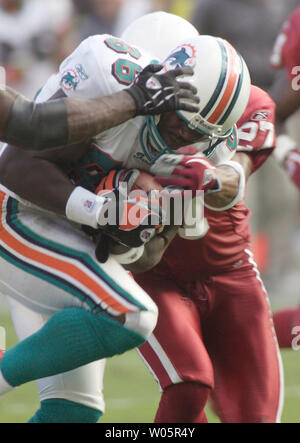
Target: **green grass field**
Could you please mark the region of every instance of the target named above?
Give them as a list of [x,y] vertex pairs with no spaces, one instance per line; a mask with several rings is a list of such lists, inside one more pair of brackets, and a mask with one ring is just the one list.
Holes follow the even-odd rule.
[[[105,423],[152,423],[160,396],[157,385],[135,351],[131,351],[122,356],[108,360],[104,385],[104,392],[106,399],[106,413],[100,422]],[[0,423],[24,423],[31,417],[39,406],[39,402],[35,383],[30,383],[15,390],[0,400]],[[300,423],[300,351],[285,351],[282,353],[285,372],[285,404],[282,422],[287,423]],[[0,326],[4,326],[7,331],[7,347],[12,346],[17,340],[8,314],[2,315],[0,317]],[[207,408],[209,422],[219,422],[211,410]]]

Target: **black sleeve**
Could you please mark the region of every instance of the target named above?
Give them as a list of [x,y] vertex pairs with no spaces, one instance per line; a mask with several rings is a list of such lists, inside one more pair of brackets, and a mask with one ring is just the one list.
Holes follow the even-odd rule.
[[36,149],[41,150],[53,147],[62,146],[68,144],[69,133],[68,124],[68,118],[66,105],[62,99],[57,99],[42,103],[30,102],[21,96],[17,96],[14,103],[3,135],[2,140],[8,143],[21,147],[29,149]]

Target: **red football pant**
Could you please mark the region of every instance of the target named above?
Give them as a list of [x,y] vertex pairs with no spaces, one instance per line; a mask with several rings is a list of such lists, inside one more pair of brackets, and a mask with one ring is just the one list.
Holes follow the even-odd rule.
[[[159,307],[159,319],[154,333],[147,342],[138,349],[158,381],[162,391],[167,393],[167,388],[174,384],[188,382],[197,383],[203,390],[202,400],[205,396],[204,390],[208,388],[213,389],[212,398],[215,410],[222,421],[238,423],[255,422],[275,422],[280,420],[282,401],[282,391],[281,362],[268,299],[257,273],[257,269],[240,270],[212,277],[206,281],[199,281],[188,284],[176,282],[150,272],[136,276],[136,280],[150,295]],[[190,402],[189,417],[184,418],[191,422],[202,414],[205,404]],[[168,416],[168,409],[160,413],[166,421],[172,421],[172,416]],[[181,392],[181,399],[190,396],[189,392]]]
[[210,394],[210,390],[209,388],[197,383],[185,382],[173,384],[166,388],[162,394],[159,406],[156,414],[155,421],[157,423],[207,423],[207,420],[204,408],[208,400]]

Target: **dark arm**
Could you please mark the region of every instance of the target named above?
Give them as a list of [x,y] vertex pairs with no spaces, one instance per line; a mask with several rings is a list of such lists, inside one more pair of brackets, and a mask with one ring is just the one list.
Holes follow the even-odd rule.
[[43,103],[32,102],[8,88],[4,91],[0,91],[0,111],[1,119],[0,136],[2,141],[28,149],[36,149],[41,150],[56,146],[61,146],[80,142],[126,121],[134,116],[136,110],[134,101],[130,95],[123,91],[96,99],[61,98]]
[[36,151],[27,151],[13,146],[9,146],[5,149],[0,158],[0,175],[2,184],[22,198],[43,208],[64,215],[67,201],[75,187],[61,169],[59,165],[61,161],[66,160],[68,155],[71,159],[78,155],[82,154],[87,150],[87,145],[81,144],[42,152]]
[[[71,127],[78,136],[73,135],[73,139],[84,137],[85,141],[92,130],[97,133],[128,120],[135,112],[135,104],[130,95],[123,91],[94,100],[70,99],[65,98],[64,92],[59,89],[49,102],[38,104],[32,103],[8,88],[0,105],[8,109],[10,103],[11,108],[3,139],[14,141],[14,145],[10,144],[5,149],[0,158],[0,173],[1,183],[22,198],[43,208],[60,214],[65,215],[67,202],[75,187],[62,170],[60,166],[66,162],[73,162],[81,158],[86,152],[90,144],[89,140],[77,144],[69,144],[50,149],[45,149],[50,144],[59,146],[65,137],[64,128],[66,128],[64,116],[67,117],[67,108],[70,116]],[[97,119],[98,124],[91,128],[89,122]],[[17,148],[16,144],[22,146]],[[97,113],[97,118],[93,113]]]
[[[137,115],[155,115],[180,109],[196,113],[199,109],[198,104],[197,89],[188,82],[177,81],[177,77],[193,75],[192,68],[178,68],[169,72],[159,73],[163,66],[153,64],[148,66],[140,72],[135,81],[128,89],[98,98],[88,100],[72,98],[62,98],[44,103],[31,102],[11,90],[0,90],[0,117],[2,121],[0,129],[0,136],[3,141],[28,149],[36,149],[40,150],[55,146],[70,144],[84,140],[123,123]],[[151,87],[147,81],[152,78],[156,78],[160,86],[158,90]],[[55,95],[52,99],[59,98]]]

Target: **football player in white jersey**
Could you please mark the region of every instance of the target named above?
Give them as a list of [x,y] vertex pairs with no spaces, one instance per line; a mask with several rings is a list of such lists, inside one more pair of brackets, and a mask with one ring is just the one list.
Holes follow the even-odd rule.
[[[173,50],[162,65],[166,75],[160,73],[162,66],[145,68],[154,57],[109,35],[88,38],[62,63],[59,73],[48,81],[37,100],[42,101],[57,95],[58,90],[69,97],[88,98],[99,96],[107,97],[108,108],[125,114],[124,124],[113,122],[100,134],[90,142],[76,148],[31,152],[7,146],[0,160],[2,216],[0,230],[1,254],[1,292],[8,296],[20,343],[6,352],[0,363],[0,394],[31,380],[38,379],[42,407],[30,421],[37,422],[85,420],[96,421],[104,407],[99,379],[105,363],[97,360],[126,351],[145,341],[155,326],[157,315],[156,307],[151,300],[111,256],[103,265],[96,260],[93,241],[81,231],[81,225],[102,229],[117,236],[122,229],[117,226],[99,225],[99,220],[113,199],[106,199],[93,193],[103,176],[112,169],[126,167],[151,168],[164,153],[191,143],[212,157],[218,151],[231,154],[237,148],[233,126],[243,113],[248,101],[250,89],[250,80],[246,64],[226,41],[207,36],[188,37]],[[175,88],[177,74],[190,74],[189,67],[193,67],[195,73],[190,77],[197,87],[200,100],[200,113],[188,99],[189,106],[179,115],[166,109],[167,88]],[[127,262],[138,260],[144,244],[156,232],[151,225],[141,230],[139,225],[122,241],[133,247]],[[215,194],[225,194],[224,199],[231,200],[233,196],[228,191],[229,175],[235,182],[231,192],[238,192],[240,177],[234,169],[220,166],[220,183],[224,178],[224,187]],[[115,102],[108,101],[114,94],[119,96]],[[162,221],[158,210],[156,220]],[[213,63],[208,63],[208,54]],[[207,170],[212,167],[207,161]],[[80,67],[80,76],[76,67]]]
[[[37,149],[41,150],[53,147],[68,145],[77,143],[90,137],[95,136],[107,128],[107,121],[111,122],[112,116],[115,120],[116,124],[120,123],[120,117],[115,109],[110,109],[111,113],[108,112],[107,103],[102,97],[91,99],[65,98],[57,99],[42,103],[36,103],[26,99],[23,95],[18,93],[13,89],[0,84],[0,140],[7,143],[14,144],[25,149]],[[124,113],[122,113],[122,120],[124,117]],[[121,112],[119,107],[116,109]]]

